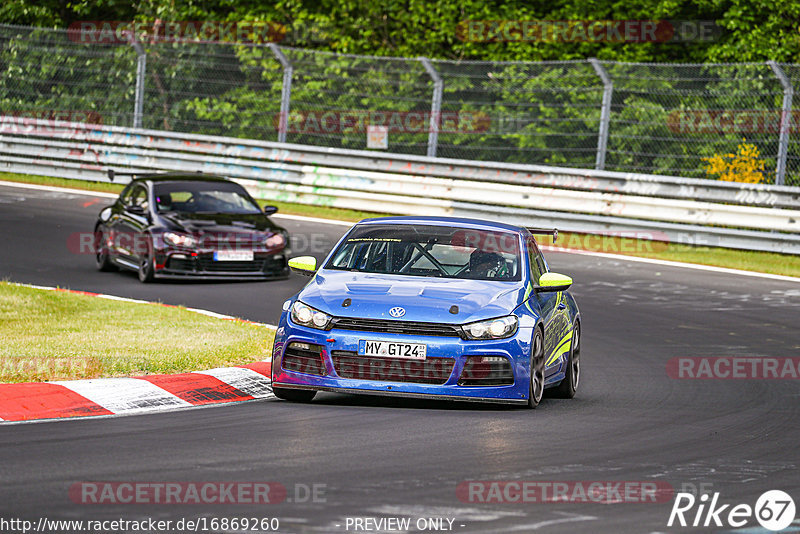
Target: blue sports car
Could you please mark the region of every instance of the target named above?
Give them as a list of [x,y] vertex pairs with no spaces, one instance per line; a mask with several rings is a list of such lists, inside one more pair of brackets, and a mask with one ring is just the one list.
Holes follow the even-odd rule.
[[313,277],[296,296],[285,302],[274,344],[272,376],[274,394],[281,399],[308,402],[320,391],[516,404],[536,408],[548,388],[558,397],[573,398],[580,379],[580,313],[568,289],[573,279],[550,271],[533,235],[558,233],[554,230],[534,229],[478,220],[440,217],[389,217],[364,220],[354,226],[337,244],[318,268],[314,257],[298,257],[288,261],[292,271]]

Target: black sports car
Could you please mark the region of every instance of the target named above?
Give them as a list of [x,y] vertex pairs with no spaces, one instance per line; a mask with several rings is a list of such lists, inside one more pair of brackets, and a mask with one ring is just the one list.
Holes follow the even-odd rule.
[[278,209],[267,205],[263,211],[241,185],[220,176],[185,174],[137,175],[125,188],[115,203],[100,212],[95,228],[96,244],[95,250],[97,267],[102,271],[112,270],[118,267],[137,271],[140,281],[149,282],[156,278],[257,279],[286,278],[288,274],[289,237],[286,230],[272,222],[268,217]]

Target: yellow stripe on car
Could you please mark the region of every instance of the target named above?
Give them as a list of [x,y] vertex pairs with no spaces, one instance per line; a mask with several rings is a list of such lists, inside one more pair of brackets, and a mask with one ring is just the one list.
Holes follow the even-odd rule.
[[569,351],[571,347],[571,342],[573,331],[571,328],[570,330],[558,343],[556,348],[553,353],[549,359],[546,363],[546,365],[550,365],[554,362],[563,354]]
[[529,297],[532,291],[533,291],[533,287],[532,283],[529,282],[525,292],[524,299],[525,305],[530,312],[534,314],[535,314],[535,312],[531,306],[529,301]]

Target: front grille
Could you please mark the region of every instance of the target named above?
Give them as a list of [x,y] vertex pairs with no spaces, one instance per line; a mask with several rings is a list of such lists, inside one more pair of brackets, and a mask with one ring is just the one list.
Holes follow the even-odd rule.
[[256,254],[253,261],[215,261],[212,254],[202,254],[198,256],[198,266],[200,270],[208,272],[263,272],[265,265],[265,258]]
[[334,369],[339,376],[343,378],[376,381],[416,383],[442,385],[447,382],[452,372],[455,361],[450,358],[442,358],[430,357],[423,361],[392,358],[366,357],[358,356],[355,352],[345,351],[332,351],[332,358]]
[[248,239],[236,239],[228,238],[224,236],[220,237],[204,235],[201,240],[201,244],[203,248],[220,249],[249,250],[263,245],[263,239],[250,240]]
[[460,326],[440,323],[416,322],[375,319],[353,318],[336,317],[332,320],[330,328],[347,330],[366,331],[380,333],[404,334],[420,336],[430,336],[463,337],[463,333]]
[[322,353],[323,347],[319,345],[293,342],[289,345],[285,351],[281,361],[281,366],[284,370],[322,376],[326,374]]
[[510,361],[503,357],[493,357],[471,356],[466,359],[465,365],[458,382],[459,386],[492,386],[511,385],[515,382],[513,372]]
[[195,267],[195,264],[194,260],[186,258],[187,259],[181,259],[172,257],[167,260],[166,268],[169,269],[184,271],[194,271]]
[[285,255],[281,254],[281,255],[272,256],[268,256],[265,260],[264,269],[265,272],[280,272],[288,268],[287,263],[287,259]]

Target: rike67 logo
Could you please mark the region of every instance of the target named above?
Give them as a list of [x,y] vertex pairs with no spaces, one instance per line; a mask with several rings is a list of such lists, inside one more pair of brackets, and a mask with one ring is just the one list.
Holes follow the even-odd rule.
[[739,528],[747,524],[751,519],[755,519],[763,528],[772,531],[780,531],[791,525],[795,518],[796,507],[792,497],[785,492],[778,490],[771,490],[762,494],[757,500],[754,507],[748,504],[734,504],[720,502],[720,493],[716,492],[711,496],[703,494],[696,498],[692,493],[677,493],[669,518],[667,526],[696,527],[728,527]]

